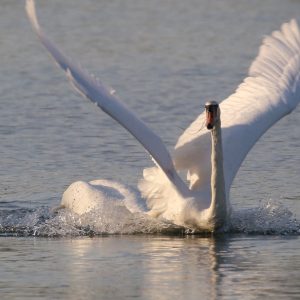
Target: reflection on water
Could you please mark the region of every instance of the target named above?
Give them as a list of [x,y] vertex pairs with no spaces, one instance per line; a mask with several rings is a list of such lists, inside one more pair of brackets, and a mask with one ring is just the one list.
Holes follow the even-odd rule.
[[[300,255],[292,250],[299,247],[299,238],[229,236],[225,236],[201,238],[197,237],[125,236],[114,237],[66,239],[53,240],[28,238],[6,238],[0,246],[0,285],[1,295],[13,298],[28,297],[35,295],[48,299],[60,298],[67,299],[87,299],[124,299],[129,298],[152,299],[256,299],[260,297],[266,299],[283,299],[287,294],[289,299],[296,299],[299,294],[299,279]],[[14,268],[10,268],[13,262]]]
[[185,239],[152,240],[144,244],[145,250],[149,257],[149,262],[146,266],[147,272],[144,281],[144,289],[146,289],[152,299],[159,297],[163,298],[163,294],[159,295],[159,290],[167,290],[170,298],[174,298],[178,297],[183,299],[190,297],[194,299],[200,296],[209,299],[215,299],[218,293],[217,286],[219,282],[218,265],[218,259],[216,255],[216,244],[214,238],[203,238],[199,239],[190,237]]

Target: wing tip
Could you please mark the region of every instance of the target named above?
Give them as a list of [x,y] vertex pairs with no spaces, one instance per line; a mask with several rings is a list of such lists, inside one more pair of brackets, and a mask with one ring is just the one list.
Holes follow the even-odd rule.
[[40,32],[40,27],[37,18],[35,4],[34,0],[26,0],[26,3],[25,8],[29,19],[32,25],[37,32]]
[[292,18],[289,22],[285,23],[286,24],[292,28],[299,30],[299,26],[297,21],[296,18]]
[[252,63],[249,68],[248,75],[252,77],[260,76],[262,75],[268,77],[268,75],[263,73],[265,70],[264,63],[268,64],[273,63],[273,66],[277,68],[279,67],[283,71],[284,67],[288,64],[290,59],[292,59],[293,55],[297,55],[300,50],[300,31],[297,20],[293,17],[291,20],[282,24],[279,30],[275,30],[270,34],[265,36],[259,50],[258,54],[256,58]]

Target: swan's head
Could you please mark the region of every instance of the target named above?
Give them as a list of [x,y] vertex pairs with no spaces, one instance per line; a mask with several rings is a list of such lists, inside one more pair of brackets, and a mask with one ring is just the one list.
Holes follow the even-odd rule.
[[220,121],[220,112],[219,105],[217,102],[213,101],[210,101],[205,104],[206,116],[206,126],[209,130],[213,129],[216,124],[216,123]]

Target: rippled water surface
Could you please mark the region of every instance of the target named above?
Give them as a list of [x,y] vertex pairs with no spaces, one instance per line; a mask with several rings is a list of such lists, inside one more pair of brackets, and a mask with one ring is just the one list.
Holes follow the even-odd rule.
[[[300,107],[282,120],[264,135],[248,156],[235,180],[231,195],[234,213],[228,233],[210,237],[183,235],[182,229],[138,215],[133,216],[108,205],[104,212],[95,211],[81,218],[70,213],[61,211],[56,213],[51,209],[59,204],[62,193],[72,181],[104,178],[121,182],[135,188],[144,167],[151,166],[151,161],[140,145],[114,121],[72,91],[63,75],[49,59],[32,32],[24,12],[24,2],[17,0],[2,0],[0,4],[0,148],[1,160],[0,183],[0,299],[7,299],[174,299],[300,299],[300,259],[299,255],[300,203]],[[202,110],[207,99],[221,100],[230,95],[245,76],[264,35],[278,28],[281,23],[300,15],[300,0],[237,1],[230,0],[218,1],[201,0],[171,1],[118,0],[106,1],[53,0],[49,1],[37,0],[38,13],[42,24],[49,35],[63,50],[116,90],[118,95],[146,122],[157,132],[171,150],[181,132]],[[111,236],[107,233],[121,233],[126,235]]]

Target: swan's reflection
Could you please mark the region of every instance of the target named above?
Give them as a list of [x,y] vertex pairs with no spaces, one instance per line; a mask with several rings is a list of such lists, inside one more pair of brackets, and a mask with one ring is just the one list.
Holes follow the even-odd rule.
[[254,299],[260,298],[269,299],[279,297],[283,299],[285,294],[294,295],[299,295],[299,275],[300,261],[298,252],[294,250],[299,248],[299,237],[253,236],[235,236],[200,237],[130,236],[113,236],[97,238],[84,238],[69,240],[61,240],[55,244],[60,254],[56,257],[56,261],[53,267],[57,269],[57,278],[61,283],[64,299],[124,299],[128,298],[149,299]]
[[83,295],[87,296],[92,294],[101,295],[106,299],[116,299],[130,297],[141,297],[145,299],[163,299],[167,298],[192,299],[216,299],[221,279],[219,271],[220,265],[219,253],[226,252],[229,240],[211,237],[206,238],[190,237],[180,238],[176,237],[141,237],[128,236],[124,237],[113,237],[90,239],[82,239],[74,240],[68,244],[74,260],[68,271],[70,272],[70,291],[72,295]]
[[217,241],[214,237],[208,238],[187,237],[180,239],[154,239],[145,244],[144,250],[148,257],[147,264],[146,263],[148,272],[145,273],[145,287],[150,298],[156,299],[161,291],[167,291],[168,295],[173,298],[179,297],[179,299],[216,299],[217,295],[217,286],[220,279],[218,272],[219,266],[218,257],[216,253]]

